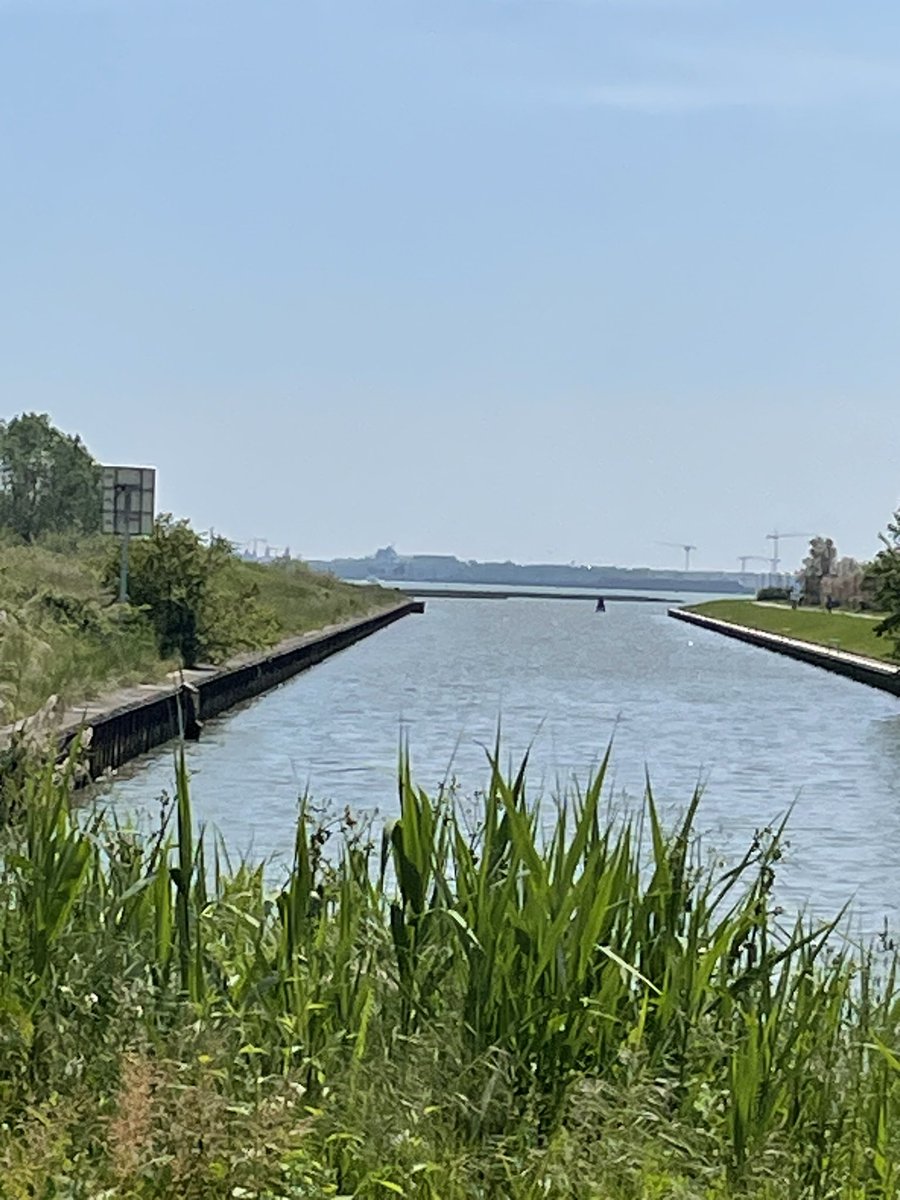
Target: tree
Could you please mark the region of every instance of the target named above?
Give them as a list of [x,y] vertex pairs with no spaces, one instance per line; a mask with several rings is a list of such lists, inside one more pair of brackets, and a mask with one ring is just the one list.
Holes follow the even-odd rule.
[[873,631],[879,636],[886,636],[894,642],[894,657],[900,658],[900,508],[888,524],[887,533],[878,535],[884,547],[876,556],[867,571],[867,584],[871,589],[875,607],[886,614]]
[[[278,627],[274,616],[258,601],[256,585],[243,577],[228,540],[214,536],[207,547],[187,521],[176,521],[168,514],[158,517],[151,537],[130,542],[129,593],[132,604],[145,608],[154,627],[162,657],[179,656],[185,667],[192,667],[202,660],[218,660],[239,649],[261,648],[277,639]],[[118,580],[119,562],[117,552],[110,557],[104,577],[111,587]]]
[[860,609],[869,605],[871,596],[867,583],[868,564],[860,562],[852,557],[844,556],[834,565],[830,574],[822,578],[821,597],[823,602],[830,599],[845,608]]
[[811,541],[808,555],[804,560],[801,574],[803,581],[803,594],[807,603],[818,604],[822,603],[822,580],[832,574],[837,558],[837,549],[832,539],[816,536]]
[[26,413],[15,417],[8,423],[0,423],[0,522],[28,542],[45,533],[72,531],[86,533],[98,531],[101,523],[101,470],[79,437],[65,434],[53,426],[47,414]]

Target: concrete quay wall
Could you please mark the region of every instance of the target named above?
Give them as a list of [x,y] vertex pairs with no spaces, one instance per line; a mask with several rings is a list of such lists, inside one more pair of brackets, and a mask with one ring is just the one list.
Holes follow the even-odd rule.
[[813,643],[806,642],[765,631],[756,630],[679,608],[670,608],[668,616],[753,645],[759,646],[881,690],[900,696],[900,668],[887,663]]
[[219,668],[186,670],[178,682],[127,689],[68,713],[59,739],[62,753],[86,730],[91,731],[85,753],[89,775],[94,778],[178,736],[199,737],[201,723],[280,685],[288,679],[408,615],[425,611],[421,600],[410,600],[378,613],[288,640],[264,652],[241,655]]

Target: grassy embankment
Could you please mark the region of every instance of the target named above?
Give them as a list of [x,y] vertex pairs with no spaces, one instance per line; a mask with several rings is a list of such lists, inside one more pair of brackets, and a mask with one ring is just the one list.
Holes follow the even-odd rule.
[[229,864],[218,848],[195,839],[183,766],[171,829],[140,837],[104,818],[72,820],[65,779],[32,770],[25,803],[0,844],[0,1194],[7,1200],[36,1197],[325,1200],[331,1198],[434,1200],[798,1200],[895,1197],[900,1187],[900,1003],[892,967],[826,944],[827,930],[781,929],[770,898],[778,839],[761,834],[737,869],[716,878],[704,868],[692,832],[693,807],[672,837],[661,830],[649,795],[641,820],[609,826],[601,776],[567,804],[549,833],[521,778],[507,782],[496,772],[474,806],[425,796],[401,769],[401,818],[380,836],[345,819],[326,858],[326,833],[299,813],[293,870],[272,896],[256,863]]
[[[104,567],[110,556],[110,544],[99,540],[67,543],[60,539],[44,545],[0,544],[0,722],[36,711],[52,693],[71,703],[110,688],[137,682],[159,680],[178,663],[161,659],[150,624],[141,614],[113,604],[114,593],[102,583]],[[393,601],[393,596],[369,587],[358,588],[316,573],[299,563],[268,566],[235,562],[232,582],[236,589],[257,586],[260,602],[274,614],[272,641],[370,612]]]
[[787,604],[742,600],[718,600],[687,606],[687,610],[750,628],[773,633],[884,661],[896,661],[892,656],[893,643],[888,639],[877,637],[873,629],[880,619],[878,615],[835,612],[829,613],[821,609],[792,608]]

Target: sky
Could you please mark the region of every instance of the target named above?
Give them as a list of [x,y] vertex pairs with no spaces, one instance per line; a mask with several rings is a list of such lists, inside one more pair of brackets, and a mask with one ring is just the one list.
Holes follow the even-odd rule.
[[[736,569],[738,555],[770,554],[771,531],[830,534],[844,554],[871,556],[900,493],[900,6],[892,0],[63,0],[0,0],[0,386],[4,416],[38,410],[83,439],[101,462],[156,466],[159,507],[243,542],[259,537],[307,558],[368,554],[379,546],[488,559],[681,566],[679,543],[695,544],[694,567]],[[781,543],[785,561],[802,556],[803,538]]]

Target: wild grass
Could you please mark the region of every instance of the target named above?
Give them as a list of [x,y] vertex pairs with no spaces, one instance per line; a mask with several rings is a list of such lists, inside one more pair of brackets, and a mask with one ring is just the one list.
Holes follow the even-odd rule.
[[773,633],[880,660],[893,661],[893,642],[875,635],[874,628],[880,618],[876,615],[843,613],[839,611],[829,613],[819,608],[791,608],[788,604],[761,603],[751,600],[717,600],[689,606],[689,611],[748,627]]
[[239,563],[240,572],[258,586],[260,601],[275,614],[281,632],[284,636],[304,632],[342,621],[362,616],[399,601],[402,597],[398,593],[377,586],[348,584],[331,575],[313,571],[308,565],[300,561],[275,560],[271,563]]
[[71,772],[30,771],[18,822],[7,828],[0,867],[0,1162],[3,1196],[409,1198],[420,1200],[560,1199],[892,1197],[897,1194],[900,1016],[893,964],[845,949],[830,927],[782,926],[770,900],[780,834],[760,833],[739,862],[718,877],[704,868],[693,830],[697,796],[674,831],[663,829],[649,787],[641,815],[609,821],[603,771],[560,805],[550,829],[527,793],[525,771],[506,779],[493,764],[472,825],[452,794],[430,797],[415,786],[405,756],[400,767],[399,819],[377,831],[346,818],[324,827],[300,804],[291,870],[271,892],[260,863],[229,864],[224,848],[195,831],[183,759],[173,802],[164,804],[158,829],[142,836],[101,813],[71,809]]
[[114,606],[99,581],[105,547],[99,539],[75,544],[56,539],[51,544],[26,546],[9,542],[0,543],[0,723],[35,712],[54,693],[66,702],[88,698],[103,688],[162,677],[174,664],[160,660],[152,632],[140,615]]

